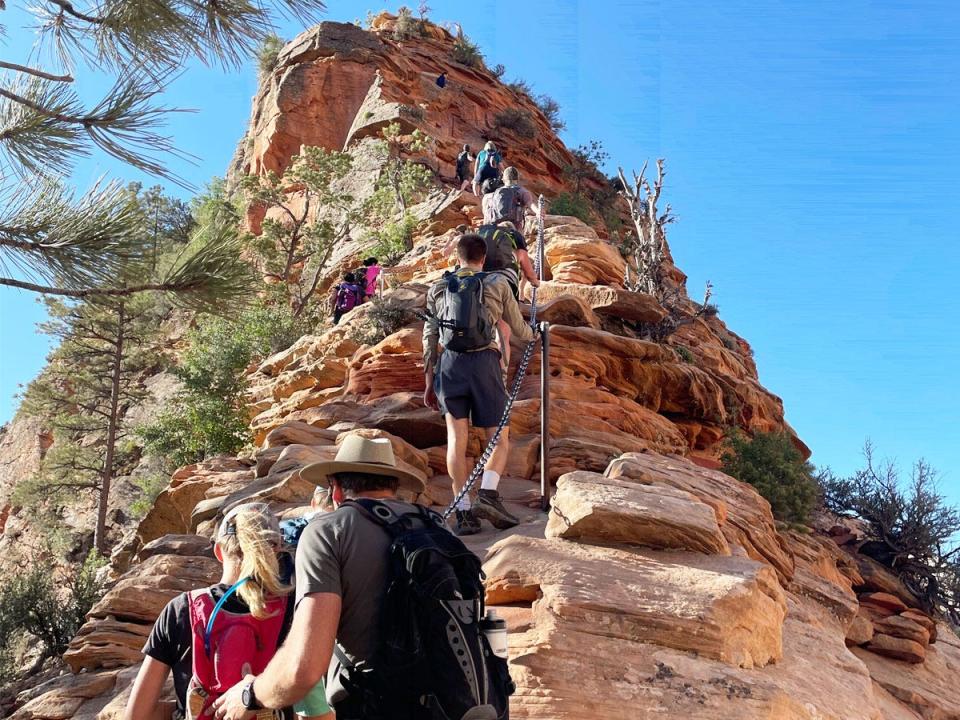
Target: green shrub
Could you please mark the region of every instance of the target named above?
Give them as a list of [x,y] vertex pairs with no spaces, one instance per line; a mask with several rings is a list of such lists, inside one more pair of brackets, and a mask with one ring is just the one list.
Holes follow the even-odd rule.
[[538,107],[543,113],[551,127],[556,133],[566,129],[566,125],[560,116],[560,107],[558,102],[548,95],[544,94],[540,94],[535,98],[535,102]]
[[248,418],[243,396],[246,386],[245,372],[251,363],[288,347],[309,330],[310,320],[294,320],[284,306],[259,304],[231,319],[208,316],[201,317],[196,328],[188,334],[188,347],[174,373],[183,384],[183,389],[157,416],[154,422],[136,429],[147,453],[164,460],[170,468],[197,462],[212,455],[236,453],[249,441]]
[[592,210],[589,201],[581,195],[577,195],[569,193],[562,193],[551,201],[548,212],[551,214],[576,217],[586,223],[592,222]]
[[519,95],[532,99],[533,95],[533,88],[528,82],[522,79],[519,79],[506,84],[507,88]]
[[285,44],[284,40],[275,34],[270,34],[264,40],[257,52],[257,62],[260,78],[262,79],[270,75],[276,68],[278,63],[279,55]]
[[497,63],[491,70],[492,74],[498,79],[500,79],[505,75],[506,69],[504,65]]
[[473,42],[460,30],[454,42],[452,56],[455,61],[469,67],[477,67],[482,66],[484,57],[477,44]]
[[381,264],[385,266],[395,265],[412,247],[413,239],[413,234],[417,226],[416,220],[411,215],[405,215],[401,220],[388,222],[377,234],[377,242],[370,254],[380,259]]
[[806,523],[817,502],[819,493],[818,484],[812,464],[806,462],[786,432],[759,433],[751,438],[735,430],[727,439],[722,457],[722,468],[724,472],[755,487],[760,494],[770,502],[774,516],[780,520],[793,523]]
[[397,17],[394,25],[393,36],[395,40],[400,41],[406,40],[412,37],[417,30],[418,23],[413,16],[412,10],[406,6],[401,6],[398,10]]
[[362,345],[375,345],[406,326],[411,318],[410,312],[403,308],[374,297],[370,302],[362,322],[353,323],[349,337]]
[[157,496],[169,485],[169,477],[164,474],[151,474],[132,478],[131,483],[140,491],[140,495],[130,504],[129,511],[134,518],[143,518],[153,506]]
[[31,648],[39,648],[40,654],[36,661],[37,668],[47,658],[62,654],[84,621],[86,614],[102,594],[103,588],[97,577],[97,570],[106,563],[95,553],[90,553],[83,564],[76,567],[63,578],[55,579],[49,568],[37,563],[30,568],[7,577],[0,586],[0,680],[9,680],[16,674],[19,658],[16,651],[27,639]]
[[494,129],[503,130],[511,130],[519,136],[523,138],[532,139],[536,137],[536,127],[529,112],[525,110],[517,108],[508,108],[495,114],[493,125]]
[[684,346],[676,346],[673,348],[683,362],[691,364],[695,363],[695,357],[692,352],[688,347]]

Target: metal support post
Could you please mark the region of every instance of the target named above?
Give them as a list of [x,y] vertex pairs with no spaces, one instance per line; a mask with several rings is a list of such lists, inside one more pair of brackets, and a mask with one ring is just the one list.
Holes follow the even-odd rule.
[[549,460],[550,452],[550,404],[549,385],[550,373],[549,360],[550,338],[550,324],[544,321],[541,325],[541,437],[540,459],[541,479],[541,509],[545,512],[549,510],[551,493],[550,486]]

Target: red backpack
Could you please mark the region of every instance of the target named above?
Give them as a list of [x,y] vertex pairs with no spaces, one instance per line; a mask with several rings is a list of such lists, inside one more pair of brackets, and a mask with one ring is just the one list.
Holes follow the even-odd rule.
[[[189,609],[192,632],[192,659],[193,673],[187,700],[188,718],[208,717],[203,714],[215,700],[249,674],[261,674],[277,650],[285,618],[288,598],[276,598],[267,602],[268,618],[258,619],[248,612],[236,613],[224,609],[225,602],[249,578],[245,578],[233,585],[216,603],[209,588],[195,591],[189,595]],[[275,717],[272,712],[264,717]]]

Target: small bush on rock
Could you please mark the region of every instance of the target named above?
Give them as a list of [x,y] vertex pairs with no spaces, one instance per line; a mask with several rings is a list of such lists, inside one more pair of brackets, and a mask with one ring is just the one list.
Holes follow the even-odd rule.
[[532,139],[536,137],[536,127],[528,111],[516,108],[508,108],[497,113],[494,117],[493,127],[498,130],[511,130],[519,136],[523,138]]
[[40,667],[46,659],[64,653],[69,642],[84,622],[86,614],[102,594],[103,588],[97,577],[97,571],[105,562],[95,553],[91,553],[84,563],[69,572],[66,578],[55,580],[49,569],[38,564],[29,569],[6,578],[0,588],[0,680],[7,681],[17,675],[19,658],[15,650],[24,646],[24,639],[28,640],[27,646],[40,652],[31,653],[35,665],[24,673],[29,674]]
[[375,297],[370,302],[362,322],[356,323],[351,329],[350,338],[363,345],[375,345],[406,326],[411,317],[410,313],[406,309]]
[[477,44],[472,41],[459,29],[453,47],[453,59],[457,62],[470,67],[478,67],[483,65],[484,57]]
[[592,216],[590,202],[584,196],[564,192],[555,197],[551,202],[549,206],[549,214],[575,217],[588,224],[592,222]]
[[278,63],[279,55],[285,44],[284,40],[275,34],[270,34],[265,39],[257,52],[257,60],[259,75],[262,80],[271,74],[276,68]]
[[960,519],[960,508],[948,505],[937,484],[938,473],[924,460],[916,461],[908,480],[903,480],[896,464],[890,461],[876,462],[871,444],[867,443],[864,450],[865,466],[848,478],[838,478],[828,471],[822,478],[824,503],[828,509],[840,515],[858,517],[866,522],[868,541],[860,546],[860,552],[873,558],[897,574],[928,612],[941,612],[956,625],[960,624]]
[[722,458],[722,470],[733,477],[750,484],[770,503],[773,514],[777,519],[787,522],[806,523],[816,504],[818,497],[818,485],[813,464],[806,462],[786,432],[759,433],[751,438],[735,430],[727,439]]

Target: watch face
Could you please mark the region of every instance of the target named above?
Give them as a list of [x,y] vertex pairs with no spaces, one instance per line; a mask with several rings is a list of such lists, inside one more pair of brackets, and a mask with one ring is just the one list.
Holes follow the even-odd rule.
[[241,698],[243,704],[248,710],[253,708],[252,688],[250,683],[243,688]]

